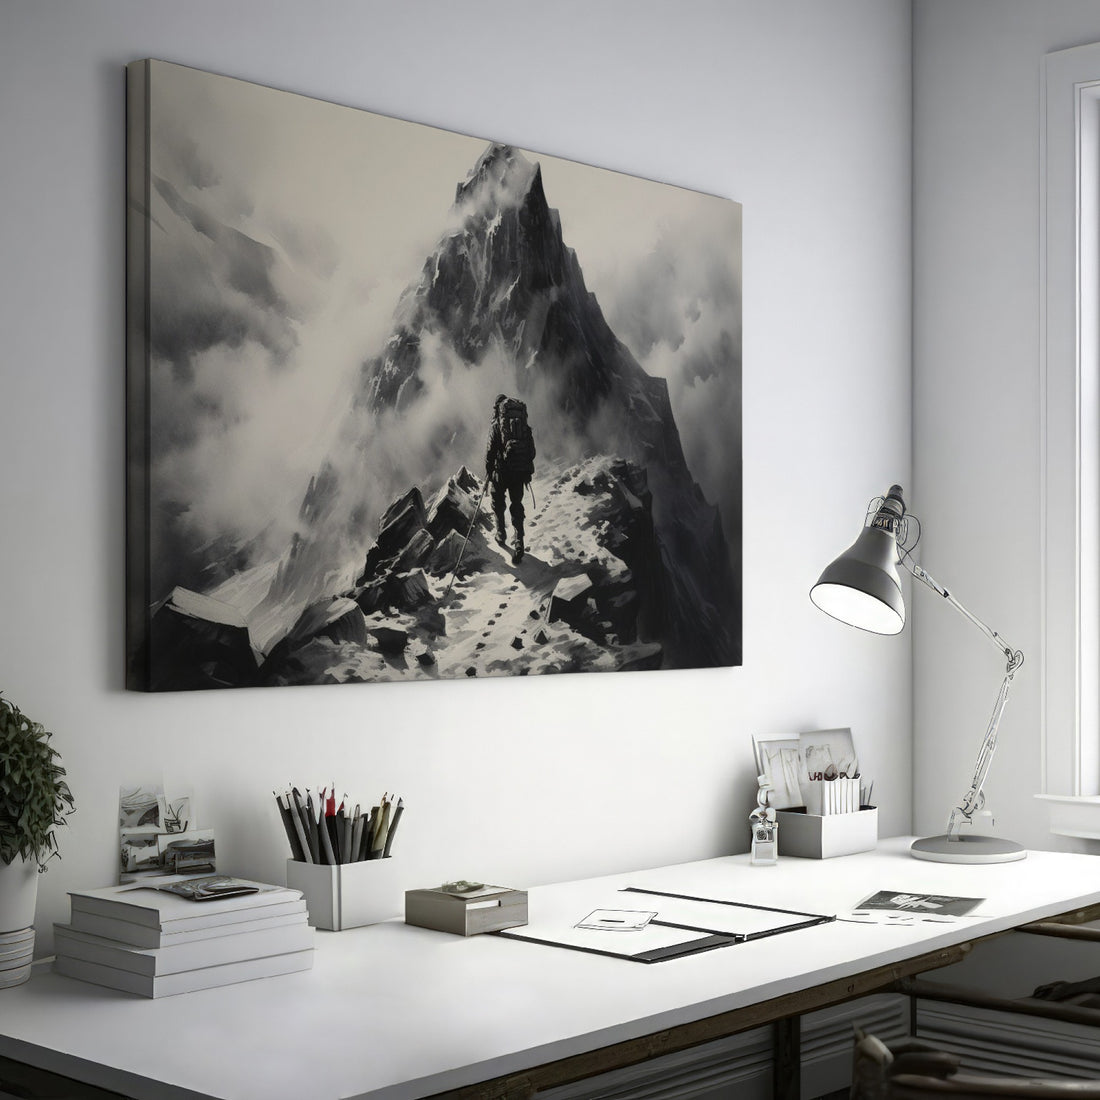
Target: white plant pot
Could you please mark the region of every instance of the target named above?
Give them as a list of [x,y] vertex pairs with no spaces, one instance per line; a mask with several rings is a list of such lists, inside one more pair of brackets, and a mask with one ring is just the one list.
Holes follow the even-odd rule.
[[36,860],[27,861],[18,857],[10,864],[0,863],[0,935],[32,927],[34,923],[38,882],[38,865]]

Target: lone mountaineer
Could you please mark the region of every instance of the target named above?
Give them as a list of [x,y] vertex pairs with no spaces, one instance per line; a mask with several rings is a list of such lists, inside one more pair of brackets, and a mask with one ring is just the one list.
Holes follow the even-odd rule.
[[510,498],[509,511],[514,529],[513,564],[519,564],[524,554],[524,517],[523,494],[533,475],[535,451],[532,432],[528,422],[526,404],[522,401],[499,394],[495,401],[486,454],[486,476],[492,483],[491,499],[496,522],[496,540],[502,547],[507,545],[505,521],[504,517],[506,498]]

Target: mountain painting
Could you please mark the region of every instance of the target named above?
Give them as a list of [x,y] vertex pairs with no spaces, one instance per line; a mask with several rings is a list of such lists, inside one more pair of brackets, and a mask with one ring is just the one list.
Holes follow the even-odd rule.
[[[741,206],[725,199],[160,62],[143,60],[128,67],[128,424],[127,685],[147,691],[722,667],[741,664]],[[534,459],[506,485],[512,430],[525,409]]]

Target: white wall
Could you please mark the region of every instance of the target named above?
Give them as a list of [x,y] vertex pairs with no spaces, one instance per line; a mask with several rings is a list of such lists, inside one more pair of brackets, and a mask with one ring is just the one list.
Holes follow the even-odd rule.
[[[910,654],[907,636],[888,641],[844,628],[814,611],[805,594],[824,564],[855,537],[868,498],[910,477],[910,16],[906,0],[608,2],[331,0],[324,5],[256,0],[5,1],[0,17],[0,687],[55,732],[79,807],[40,893],[39,932],[66,915],[65,889],[113,880],[118,782],[161,776],[171,789],[192,789],[228,870],[280,881],[285,846],[269,795],[275,785],[337,780],[365,794],[398,789],[409,804],[399,845],[413,885],[464,875],[520,885],[745,850],[754,783],[750,737],[849,724],[880,802],[883,834],[910,828]],[[736,670],[142,696],[123,691],[123,65],[148,55],[728,196],[744,203],[745,666]]]
[[[1054,847],[1045,811],[1031,796],[1040,790],[1040,398],[1039,143],[1041,64],[1045,53],[1100,40],[1100,3],[1092,0],[917,0],[914,4],[914,507],[926,524],[923,560],[927,568],[1027,656],[1003,719],[1001,741],[987,788],[1000,833],[1034,847]],[[914,617],[914,830],[942,832],[949,809],[965,791],[1005,662],[971,627],[929,598]]]

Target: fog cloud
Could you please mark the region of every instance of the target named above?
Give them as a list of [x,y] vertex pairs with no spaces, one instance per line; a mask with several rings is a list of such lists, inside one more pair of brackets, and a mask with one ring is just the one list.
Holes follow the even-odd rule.
[[740,208],[727,203],[730,222],[725,227],[699,220],[664,224],[650,251],[628,267],[620,265],[615,281],[603,285],[599,297],[609,323],[648,373],[666,379],[688,466],[709,500],[720,505],[728,536],[734,536],[733,521],[740,508],[741,320]]

